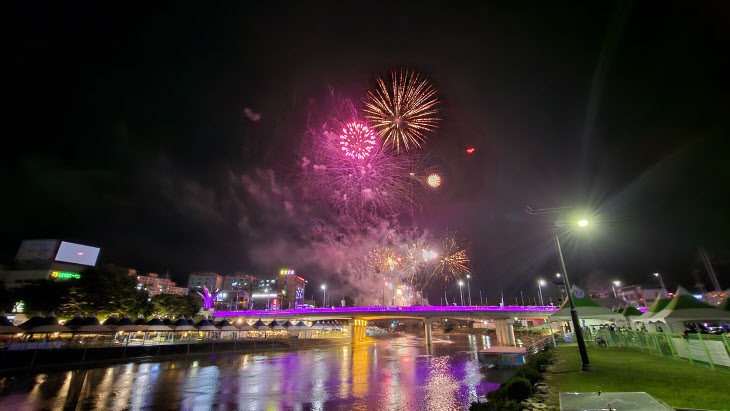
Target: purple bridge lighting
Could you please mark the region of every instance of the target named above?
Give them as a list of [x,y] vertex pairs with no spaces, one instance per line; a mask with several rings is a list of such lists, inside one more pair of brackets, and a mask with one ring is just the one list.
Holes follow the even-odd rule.
[[213,314],[217,317],[233,317],[237,316],[256,317],[294,317],[311,316],[322,317],[331,316],[354,317],[430,317],[476,315],[487,317],[491,316],[508,318],[518,316],[547,316],[557,311],[560,307],[550,306],[413,306],[409,307],[346,307],[324,308],[308,308],[272,311],[259,310],[241,311],[218,311]]

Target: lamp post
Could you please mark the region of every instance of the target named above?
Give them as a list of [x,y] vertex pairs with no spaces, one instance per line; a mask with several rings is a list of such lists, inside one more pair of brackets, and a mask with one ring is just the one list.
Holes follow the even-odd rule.
[[473,305],[472,304],[470,292],[470,281],[469,281],[471,277],[468,273],[466,276],[467,278],[468,296],[468,297],[469,306]]
[[463,292],[462,288],[464,283],[462,282],[464,281],[459,281],[460,292],[461,300],[461,305],[464,306]]
[[[583,337],[579,319],[574,305],[567,272],[565,265],[558,233],[555,236],[556,247],[558,252],[560,265],[564,279],[565,288],[570,306],[570,311],[574,330],[582,362],[582,371],[591,371],[593,370],[588,357],[585,344]],[[587,220],[581,220],[577,223],[579,227],[585,227],[589,224]]]
[[540,279],[538,284],[540,301],[541,306],[544,306],[543,297],[541,292],[541,288],[545,283],[545,281]]
[[615,287],[619,287],[621,283],[620,281],[616,280],[617,281],[613,281],[612,286],[613,291],[615,299],[616,298],[618,298],[617,296],[617,292]]
[[658,278],[663,291],[664,291],[665,295],[665,299],[666,298],[668,297],[668,293],[660,273],[656,272],[658,273],[654,273],[654,276]]
[[266,310],[269,310],[270,299],[269,292],[269,287],[265,288],[265,291],[267,295],[267,299]]
[[323,308],[326,308],[326,285],[324,284],[322,284],[321,288],[323,291]]

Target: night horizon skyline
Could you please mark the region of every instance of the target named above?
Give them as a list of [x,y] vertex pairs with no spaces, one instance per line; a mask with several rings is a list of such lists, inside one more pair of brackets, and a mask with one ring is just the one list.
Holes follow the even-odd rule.
[[393,14],[409,16],[396,25],[380,19],[377,6],[350,5],[343,11],[320,6],[290,5],[286,10],[269,5],[166,9],[155,5],[146,9],[19,5],[5,18],[11,75],[3,81],[13,103],[7,119],[2,181],[7,193],[0,246],[0,265],[11,265],[21,239],[54,238],[101,247],[100,261],[162,274],[169,268],[175,281],[197,271],[275,273],[284,265],[301,272],[312,284],[341,282],[341,274],[327,273],[327,264],[305,259],[311,218],[330,224],[326,210],[300,195],[298,163],[300,141],[313,111],[325,111],[334,95],[351,100],[359,111],[378,78],[399,67],[419,69],[435,84],[441,104],[439,129],[431,134],[424,151],[443,169],[443,188],[420,204],[423,210],[395,217],[399,225],[437,233],[454,229],[472,245],[473,284],[511,294],[538,288],[534,280],[560,272],[553,241],[555,216],[529,215],[524,208],[572,207],[589,211],[598,223],[585,238],[569,237],[562,246],[572,283],[653,284],[653,272],[661,272],[671,293],[680,284],[693,291],[692,268],[698,268],[706,288],[712,287],[696,254],[703,245],[712,255],[721,285],[728,287],[730,255],[727,182],[730,176],[728,126],[728,6],[718,2],[698,11],[676,2],[656,6],[623,2],[616,4],[520,7],[508,4],[393,5]]

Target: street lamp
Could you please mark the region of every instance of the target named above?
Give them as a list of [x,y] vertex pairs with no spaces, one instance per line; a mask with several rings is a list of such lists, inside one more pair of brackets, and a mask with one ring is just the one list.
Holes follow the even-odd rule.
[[541,288],[544,284],[545,286],[545,281],[543,280],[539,280],[539,293],[541,306],[544,306],[543,298],[541,290]]
[[471,306],[472,305],[470,291],[470,281],[469,281],[471,277],[468,273],[466,276],[467,280],[468,294],[468,298],[469,306]]
[[[579,319],[574,305],[567,272],[565,265],[559,238],[559,234],[555,234],[556,247],[558,252],[560,265],[564,279],[565,288],[568,295],[568,299],[570,306],[570,310],[573,326],[575,333],[582,362],[582,371],[592,371],[592,367],[589,361],[584,340],[583,337]],[[577,225],[583,228],[588,225],[588,220],[580,220]]]
[[654,273],[654,276],[658,278],[663,291],[664,291],[666,297],[668,297],[668,293],[660,273],[656,272],[658,273]]
[[612,287],[615,299],[616,298],[618,298],[617,295],[616,288],[614,287],[619,287],[621,283],[620,281],[616,280],[617,281],[613,281]]
[[326,285],[324,284],[322,284],[321,288],[323,291],[323,308],[326,308]]
[[266,310],[269,310],[270,308],[270,300],[269,287],[265,288],[265,291],[267,295],[267,301]]
[[461,298],[461,304],[463,307],[464,303],[463,294],[462,288],[464,283],[462,282],[464,281],[459,281],[460,292]]

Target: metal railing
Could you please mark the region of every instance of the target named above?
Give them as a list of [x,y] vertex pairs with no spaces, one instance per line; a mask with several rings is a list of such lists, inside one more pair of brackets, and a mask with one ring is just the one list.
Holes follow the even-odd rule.
[[730,372],[730,342],[726,336],[722,335],[703,334],[697,333],[680,334],[659,332],[646,332],[627,330],[608,330],[602,329],[592,333],[595,341],[610,347],[626,347],[669,358],[680,358],[688,360],[691,364],[705,367],[720,371]]

